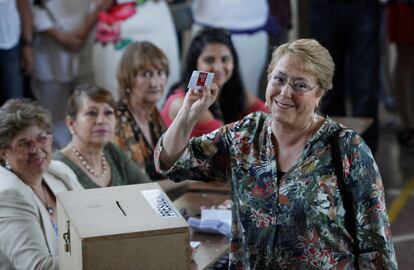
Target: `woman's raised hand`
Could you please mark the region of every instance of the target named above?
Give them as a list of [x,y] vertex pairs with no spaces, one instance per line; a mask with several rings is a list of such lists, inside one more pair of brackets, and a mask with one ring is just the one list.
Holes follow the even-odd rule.
[[187,115],[187,119],[197,122],[200,118],[216,100],[218,93],[219,88],[217,84],[212,83],[211,87],[205,86],[198,90],[190,89],[187,93],[185,97],[184,102],[182,107]]
[[186,146],[190,138],[191,132],[193,130],[194,126],[201,117],[215,101],[217,97],[219,88],[217,84],[212,83],[211,87],[204,87],[199,90],[190,89],[185,96],[184,101],[176,117],[171,125],[167,130],[163,138],[163,150],[160,154],[160,160],[164,168],[170,168],[179,157]]

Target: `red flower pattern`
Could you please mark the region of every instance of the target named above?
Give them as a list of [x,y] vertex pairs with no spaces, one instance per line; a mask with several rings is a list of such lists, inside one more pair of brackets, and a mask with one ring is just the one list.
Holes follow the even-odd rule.
[[108,11],[99,13],[97,25],[96,30],[96,39],[100,42],[104,44],[111,43],[116,43],[121,40],[120,21],[126,20],[132,16],[136,13],[136,8],[135,3],[129,2],[131,3],[119,4],[114,4]]

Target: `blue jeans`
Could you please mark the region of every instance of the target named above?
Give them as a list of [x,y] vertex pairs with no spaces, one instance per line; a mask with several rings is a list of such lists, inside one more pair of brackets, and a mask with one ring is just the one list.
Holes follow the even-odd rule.
[[378,143],[378,102],[379,88],[380,24],[382,7],[377,0],[311,0],[309,6],[310,37],[317,39],[331,54],[335,63],[335,72],[333,82],[333,87],[323,99],[321,106],[321,113],[333,116],[342,116],[346,114],[345,106],[346,96],[348,96],[352,106],[352,116],[361,117],[369,117],[375,120],[373,124],[362,136],[374,153]]
[[0,49],[0,106],[7,100],[11,98],[19,98],[23,97],[23,82],[21,66],[20,46],[18,45],[13,48],[6,50]]

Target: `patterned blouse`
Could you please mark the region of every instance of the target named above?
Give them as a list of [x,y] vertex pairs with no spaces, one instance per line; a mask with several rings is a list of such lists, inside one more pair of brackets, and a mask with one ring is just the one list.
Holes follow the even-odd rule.
[[[128,109],[126,103],[122,101],[120,101],[117,106],[117,110],[116,114],[117,118],[117,123],[115,141],[128,157],[135,161],[149,176],[153,180],[165,179],[166,177],[156,172],[153,158],[154,152],[154,145],[150,144],[146,139],[131,113]],[[166,129],[158,110],[155,106],[150,113],[148,121],[150,126],[151,138],[154,144],[159,139]]]
[[[186,149],[174,165],[165,173],[173,180],[196,179],[206,181],[218,179],[231,181],[233,205],[232,218],[232,230],[230,252],[230,269],[354,269],[353,245],[358,245],[360,252],[358,257],[361,269],[398,269],[385,205],[382,181],[375,161],[368,147],[357,133],[348,129],[341,132],[339,141],[344,172],[345,187],[351,191],[354,208],[357,239],[355,243],[345,225],[345,210],[332,161],[330,146],[328,142],[329,137],[341,126],[328,117],[320,128],[306,143],[303,153],[292,167],[279,180],[277,174],[277,161],[272,141],[271,116],[258,111],[237,122],[225,126],[204,136],[191,139]],[[156,169],[161,171],[159,157],[162,147],[160,139],[155,150]]]

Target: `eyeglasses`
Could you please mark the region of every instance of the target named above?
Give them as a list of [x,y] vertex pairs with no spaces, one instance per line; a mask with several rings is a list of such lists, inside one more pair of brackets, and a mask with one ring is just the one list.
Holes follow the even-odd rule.
[[53,135],[49,134],[44,133],[46,134],[41,134],[39,135],[35,138],[30,140],[24,139],[19,140],[16,144],[16,145],[13,149],[20,152],[24,152],[29,153],[35,146],[38,147],[44,147],[49,146],[51,142],[52,136]]
[[304,93],[313,89],[319,86],[321,84],[318,84],[312,87],[308,86],[309,85],[305,82],[300,80],[297,80],[293,82],[289,82],[287,78],[282,76],[276,75],[274,76],[273,77],[273,82],[276,86],[281,88],[285,86],[286,84],[290,85],[293,91],[297,93]]

